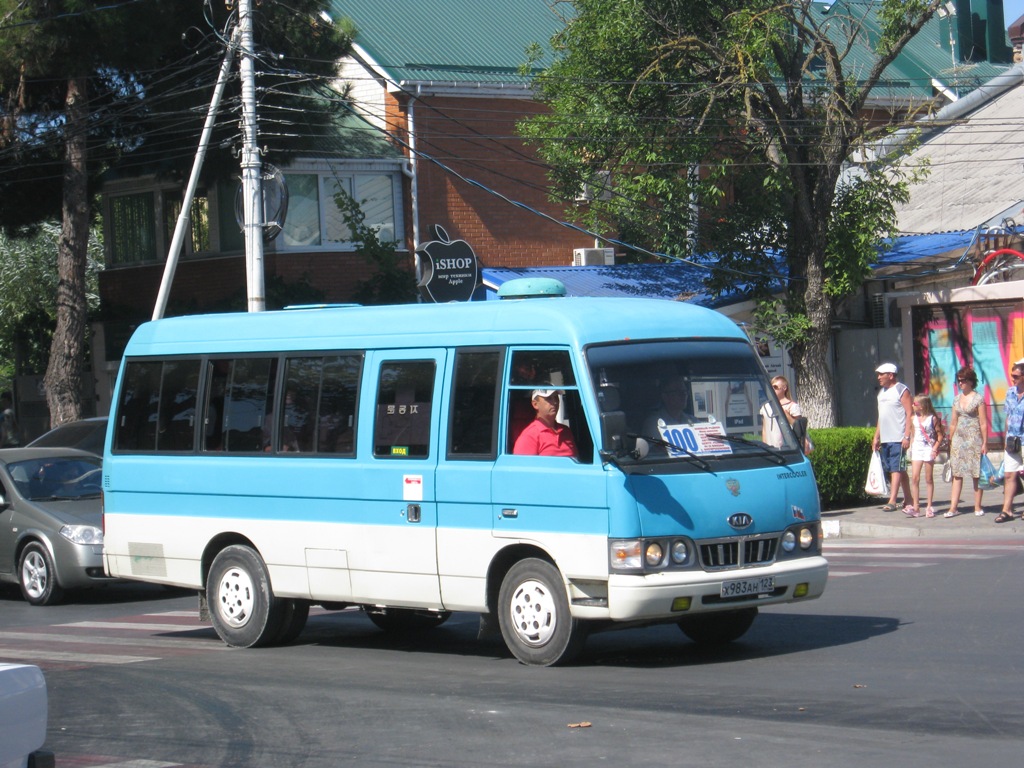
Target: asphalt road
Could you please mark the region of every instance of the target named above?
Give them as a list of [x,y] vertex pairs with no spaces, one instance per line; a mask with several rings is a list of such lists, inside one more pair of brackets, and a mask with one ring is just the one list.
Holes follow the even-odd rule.
[[596,634],[576,666],[548,669],[520,666],[498,642],[476,640],[476,617],[461,613],[423,639],[388,638],[356,612],[315,615],[295,646],[261,650],[230,650],[194,618],[195,598],[138,586],[93,593],[84,604],[30,609],[8,590],[0,598],[0,659],[36,663],[44,669],[50,693],[49,748],[61,767],[144,766],[517,766],[666,765],[679,766],[950,766],[1016,764],[1020,761],[1020,692],[1024,662],[1020,641],[1024,540],[992,538],[965,542],[919,538],[912,541],[845,539],[826,544],[834,576],[820,601],[765,610],[743,640],[727,648],[702,652],[672,626]]

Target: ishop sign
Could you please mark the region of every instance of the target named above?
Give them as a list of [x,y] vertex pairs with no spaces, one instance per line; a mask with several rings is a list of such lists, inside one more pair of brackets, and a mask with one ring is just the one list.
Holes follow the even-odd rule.
[[417,254],[420,258],[421,274],[419,285],[420,291],[426,299],[438,303],[469,300],[480,281],[479,262],[470,245],[464,240],[451,240],[441,225],[433,225],[431,229],[435,239],[424,244],[418,249]]

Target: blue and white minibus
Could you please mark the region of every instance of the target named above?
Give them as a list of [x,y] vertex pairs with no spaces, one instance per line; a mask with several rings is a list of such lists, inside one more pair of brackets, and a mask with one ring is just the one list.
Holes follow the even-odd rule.
[[[826,586],[827,564],[822,555],[819,500],[812,470],[784,419],[780,449],[761,443],[758,410],[767,399],[779,409],[760,360],[742,330],[720,313],[681,303],[652,300],[550,297],[442,305],[300,308],[272,312],[179,317],[142,324],[126,346],[116,385],[103,462],[105,566],[110,576],[194,589],[219,636],[229,645],[243,647],[289,643],[302,632],[311,604],[333,609],[360,607],[384,631],[420,632],[439,625],[455,610],[480,613],[482,629],[498,629],[514,656],[528,665],[567,662],[580,651],[589,630],[671,621],[696,643],[732,642],[748,630],[761,606],[818,598]],[[543,395],[558,406],[557,420],[571,432],[574,455],[519,455],[512,449]]]

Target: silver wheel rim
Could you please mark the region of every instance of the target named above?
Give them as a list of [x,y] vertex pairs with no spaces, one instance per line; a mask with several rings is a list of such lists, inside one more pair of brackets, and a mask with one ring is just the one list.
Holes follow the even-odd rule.
[[252,579],[248,572],[239,568],[230,568],[221,576],[217,594],[218,608],[221,618],[225,623],[233,628],[239,628],[245,625],[251,618],[255,603],[255,591]]
[[524,644],[539,648],[549,642],[555,631],[557,623],[557,604],[548,587],[542,582],[531,579],[520,584],[513,593],[510,603],[510,615],[511,623],[518,637]]
[[48,574],[45,559],[40,552],[33,550],[26,555],[22,563],[21,580],[26,593],[33,599],[41,598],[45,592],[48,584]]

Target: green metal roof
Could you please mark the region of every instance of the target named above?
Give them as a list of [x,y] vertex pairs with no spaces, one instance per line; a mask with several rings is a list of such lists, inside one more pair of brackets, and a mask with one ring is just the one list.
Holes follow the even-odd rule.
[[353,21],[357,31],[355,42],[391,80],[400,83],[448,83],[452,84],[529,87],[529,78],[520,75],[520,68],[528,62],[527,49],[536,43],[546,53],[538,64],[541,68],[550,62],[549,45],[552,36],[563,27],[563,21],[547,0],[331,0],[331,12],[336,19],[347,18]]
[[[443,84],[453,88],[481,87],[527,89],[531,81],[521,74],[530,46],[538,45],[544,54],[531,71],[536,72],[551,62],[550,40],[565,24],[560,14],[572,11],[568,4],[553,4],[548,0],[331,0],[331,12],[336,19],[347,18],[353,21],[357,31],[355,42],[381,74],[398,84]],[[1010,51],[1001,17],[990,20],[999,26],[1006,50],[993,52],[996,58],[1005,57],[1006,63],[960,61],[971,41],[959,42],[965,18],[972,18],[970,0],[957,0],[964,7],[958,16],[934,17],[910,43],[887,70],[884,80],[874,91],[870,102],[903,106],[923,103],[943,89],[950,100],[961,96],[1008,69]],[[828,28],[830,39],[842,46],[856,26],[864,25],[845,60],[846,70],[852,77],[863,76],[875,59],[874,45],[880,36],[876,0],[839,0],[811,3],[812,19]]]
[[[959,40],[960,31],[959,16],[941,16],[935,15],[920,31],[886,70],[881,81],[872,92],[870,103],[886,102],[900,106],[908,106],[929,100],[939,91],[944,91],[948,99],[955,100],[1007,70],[1011,66],[1009,45],[1000,18],[991,21],[1000,25],[1001,38],[1006,46],[1005,50],[992,52],[995,58],[1005,58],[1005,63],[962,61],[964,52]],[[824,27],[830,40],[841,47],[847,43],[852,31],[862,25],[857,38],[844,61],[845,73],[855,78],[863,78],[877,58],[876,45],[881,36],[877,0],[838,0],[834,2],[813,3],[810,10],[813,20]]]

